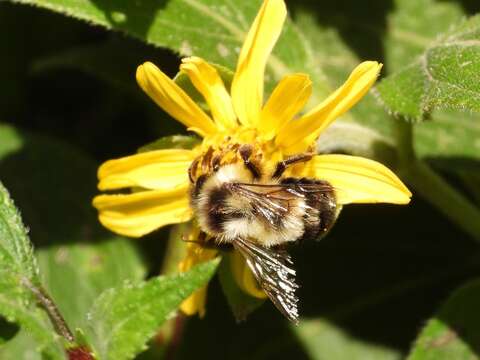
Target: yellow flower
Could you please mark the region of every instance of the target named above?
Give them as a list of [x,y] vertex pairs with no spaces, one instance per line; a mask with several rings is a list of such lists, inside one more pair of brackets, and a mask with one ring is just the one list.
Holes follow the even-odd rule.
[[[201,144],[192,149],[168,149],[151,151],[105,162],[98,170],[99,190],[112,190],[133,187],[139,191],[130,194],[98,195],[92,203],[98,209],[100,222],[114,232],[133,237],[139,237],[166,225],[186,222],[195,217],[190,206],[188,169],[192,166],[194,178],[211,171],[212,159],[216,158],[223,164],[240,161],[236,151],[241,144],[251,144],[263,167],[270,169],[279,161],[293,154],[315,150],[317,138],[323,130],[360,100],[376,80],[382,65],[374,61],[366,61],[356,67],[343,85],[321,103],[303,115],[298,115],[311,95],[312,85],[308,75],[298,73],[285,76],[274,89],[267,101],[263,99],[264,73],[267,60],[280,34],[286,15],[284,0],[265,0],[247,36],[240,53],[229,93],[215,67],[198,57],[184,58],[179,69],[186,74],[207,103],[210,110],[207,114],[179,86],[152,63],[146,62],[138,68],[136,76],[140,87],[167,113],[203,138]],[[316,155],[308,162],[293,166],[286,171],[292,176],[307,176],[328,181],[336,190],[336,199],[339,207],[352,203],[383,203],[406,204],[410,201],[411,193],[395,174],[380,163],[364,158],[346,155]],[[241,257],[236,258],[233,274],[242,289],[255,297],[264,297]],[[215,256],[215,251],[206,249],[197,243],[189,243],[186,259],[178,266],[181,271],[185,271],[195,264]],[[204,312],[205,288],[184,302],[182,309],[187,313]]]

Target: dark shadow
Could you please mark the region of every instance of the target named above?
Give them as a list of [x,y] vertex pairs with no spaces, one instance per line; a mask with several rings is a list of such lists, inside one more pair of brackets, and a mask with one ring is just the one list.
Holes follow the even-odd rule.
[[96,215],[90,201],[96,192],[96,169],[94,163],[80,151],[64,142],[41,136],[17,132],[21,146],[4,157],[0,160],[0,179],[10,193],[16,205],[20,210],[24,224],[29,228],[32,241],[38,246],[49,244],[75,242],[93,240],[100,230],[96,225]]
[[111,26],[114,30],[127,31],[135,36],[143,39],[147,37],[149,31],[153,21],[158,11],[165,7],[169,0],[151,0],[119,1],[89,0],[92,4],[102,11]]
[[384,62],[384,54],[383,37],[387,30],[387,24],[386,17],[394,8],[394,4],[392,0],[376,0],[366,3],[353,0],[321,1],[309,0],[302,0],[295,3],[292,9],[293,17],[295,17],[295,7],[305,10],[313,14],[321,25],[337,29],[340,35],[347,45],[356,52],[361,59],[373,59]]
[[315,244],[306,244],[296,250],[295,258],[298,265],[299,281],[303,284],[300,292],[303,314],[307,317],[326,317],[352,334],[357,338],[407,351],[418,331],[419,326],[441,305],[451,292],[472,276],[480,274],[480,263],[475,267],[467,266],[473,253],[478,252],[478,246],[418,197],[414,196],[412,204],[406,208],[383,205],[361,205],[345,207],[338,223],[329,236]]
[[[409,206],[380,205],[352,205],[344,208],[336,226],[326,238],[317,243],[304,244],[294,249],[301,287],[302,311],[306,317],[325,317],[359,339],[396,348],[404,352],[408,350],[419,331],[419,326],[432,316],[452,293],[469,279],[480,275],[480,249],[476,243],[440,213],[423,200],[420,195],[415,193]],[[427,159],[430,164],[441,171],[448,169],[447,178],[469,198],[468,188],[464,188],[459,180],[451,171],[461,168],[480,174],[480,163],[469,159],[455,158]],[[478,352],[478,335],[459,332],[458,335]],[[475,335],[477,343],[472,343]]]
[[452,2],[461,4],[466,14],[470,16],[474,15],[480,12],[480,3],[476,0],[441,0],[439,1],[446,2]]
[[480,161],[476,159],[464,157],[429,157],[422,160],[426,161],[433,167],[442,171],[453,173],[460,172],[468,172],[474,174],[480,174]]
[[[8,93],[0,102],[5,105],[0,110],[0,121],[9,121],[20,127],[58,137],[81,148],[101,161],[131,152],[143,144],[157,139],[162,134],[177,133],[185,129],[176,122],[165,119],[165,115],[136,84],[135,73],[137,66],[148,60],[156,63],[171,77],[178,72],[179,59],[170,51],[151,46],[117,32],[111,32],[99,27],[93,27],[60,14],[37,8],[0,3],[0,18],[7,20],[2,25],[8,35],[1,48],[10,56],[0,59],[0,73]],[[36,67],[41,60],[56,60],[61,63],[40,68]],[[92,50],[93,55],[86,53],[87,47]],[[81,58],[72,58],[73,54],[80,54]],[[136,2],[132,1],[124,6],[132,6]],[[162,5],[152,1],[157,7]]]
[[0,317],[0,340],[1,342],[5,342],[10,340],[15,336],[17,335],[20,329],[20,327],[16,324],[11,323],[4,319],[4,318]]
[[266,302],[251,314],[246,321],[237,323],[229,308],[217,279],[209,284],[208,308],[204,319],[192,318],[188,320],[188,325],[184,334],[182,343],[178,350],[178,354],[174,359],[191,359],[193,353],[197,359],[222,359],[237,360],[250,359],[254,360],[273,359],[291,359],[306,360],[310,359],[303,346],[292,333],[288,322],[271,303]]
[[[472,358],[480,357],[480,332],[478,328],[480,321],[480,313],[478,310],[478,300],[480,292],[480,280],[476,278],[454,293],[440,309],[437,318],[448,327],[448,330],[427,339],[422,343],[422,347],[428,349],[438,349],[447,353],[449,349],[457,349],[459,340],[463,343],[468,345],[469,351],[473,353]],[[480,263],[480,257],[477,257],[477,263]]]

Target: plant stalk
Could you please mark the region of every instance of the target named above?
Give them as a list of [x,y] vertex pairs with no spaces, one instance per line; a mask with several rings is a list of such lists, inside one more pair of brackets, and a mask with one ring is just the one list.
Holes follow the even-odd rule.
[[35,296],[38,302],[46,312],[57,333],[65,339],[70,343],[75,343],[75,338],[73,334],[69,328],[65,320],[61,314],[58,308],[53,300],[42,287],[38,285],[34,285],[31,281],[27,279],[23,279],[23,283]]
[[409,168],[407,174],[407,181],[428,201],[433,205],[449,219],[461,228],[479,243],[480,241],[480,210],[469,201],[465,197],[442,178],[426,164],[420,161],[415,161]]
[[400,172],[418,193],[435,207],[451,221],[462,229],[476,241],[480,243],[480,209],[477,207],[462,194],[453,187],[424,162],[416,158],[413,146],[413,130],[411,124],[401,119],[397,119],[396,124],[396,132],[399,160],[399,164]]

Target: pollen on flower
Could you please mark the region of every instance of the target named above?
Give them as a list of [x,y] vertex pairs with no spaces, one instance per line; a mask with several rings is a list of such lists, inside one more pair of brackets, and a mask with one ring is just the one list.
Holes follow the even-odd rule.
[[[193,150],[199,154],[190,169],[193,182],[201,175],[208,175],[220,166],[236,163],[240,163],[243,161],[239,151],[240,147],[247,144],[253,149],[249,158],[261,168],[271,172],[276,164],[280,161],[284,160],[287,156],[275,143],[274,139],[266,137],[256,129],[245,127],[241,125],[234,131],[228,132],[220,132],[211,136],[205,137],[201,145]],[[293,167],[287,172],[292,175],[296,175],[300,174],[304,164],[299,164],[302,166]],[[304,152],[312,152],[315,148],[315,142],[304,149]]]

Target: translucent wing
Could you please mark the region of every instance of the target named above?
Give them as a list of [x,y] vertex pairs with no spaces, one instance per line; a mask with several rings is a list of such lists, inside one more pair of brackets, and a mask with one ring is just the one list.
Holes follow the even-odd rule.
[[296,271],[291,267],[293,263],[290,257],[286,251],[264,248],[244,239],[238,238],[233,243],[235,249],[241,253],[258,282],[268,296],[280,312],[285,315],[288,319],[296,324],[298,323],[298,312],[297,305],[298,299],[295,292],[298,287],[295,281]]
[[252,206],[257,214],[269,223],[272,227],[278,227],[284,217],[299,203],[295,200],[301,198],[310,200],[307,205],[311,203],[322,209],[329,209],[335,207],[335,197],[333,187],[327,182],[318,180],[300,179],[292,179],[291,183],[269,184],[241,183],[231,183],[232,190],[249,199]]

